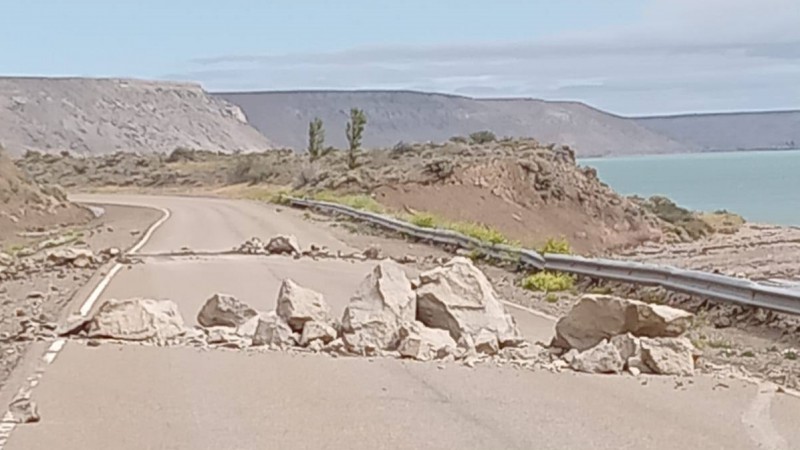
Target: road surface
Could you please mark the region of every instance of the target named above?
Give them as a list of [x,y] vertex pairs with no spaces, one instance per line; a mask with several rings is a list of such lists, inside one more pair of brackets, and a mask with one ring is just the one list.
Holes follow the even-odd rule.
[[[77,450],[327,448],[366,449],[394,448],[523,449],[706,449],[797,448],[800,442],[800,401],[770,389],[727,379],[723,388],[716,379],[696,377],[681,387],[670,377],[595,376],[489,367],[467,368],[456,364],[440,365],[387,359],[337,358],[319,355],[105,345],[95,348],[69,342],[45,370],[33,393],[42,418],[41,423],[17,426],[5,446],[9,449]],[[371,267],[371,263],[246,256],[161,257],[144,258],[146,262],[118,272],[100,298],[150,297],[174,299],[188,324],[193,325],[200,306],[214,292],[230,293],[260,309],[273,309],[281,279],[288,277],[323,293],[337,315],[341,313],[350,295]],[[171,215],[140,251],[145,254],[172,252],[184,247],[206,251],[228,250],[254,235],[265,238],[280,232],[295,234],[303,245],[315,243],[346,251],[347,246],[294,211],[276,212],[274,206],[241,201],[159,197],[117,196],[80,198],[89,201],[143,205],[168,209]],[[553,323],[516,308],[513,312],[525,336],[546,340],[552,333]]]

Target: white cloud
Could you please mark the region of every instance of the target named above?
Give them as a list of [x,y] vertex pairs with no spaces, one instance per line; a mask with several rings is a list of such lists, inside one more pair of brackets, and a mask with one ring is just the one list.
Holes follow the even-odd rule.
[[693,111],[795,108],[800,107],[800,9],[797,0],[652,0],[640,21],[627,27],[552,36],[533,42],[469,44],[420,47],[369,47],[317,54],[265,55],[226,55],[193,61],[195,69],[170,77],[198,79],[211,89],[222,90],[248,89],[357,88],[420,89],[484,96],[530,96],[552,99],[580,100],[621,114],[646,114]]

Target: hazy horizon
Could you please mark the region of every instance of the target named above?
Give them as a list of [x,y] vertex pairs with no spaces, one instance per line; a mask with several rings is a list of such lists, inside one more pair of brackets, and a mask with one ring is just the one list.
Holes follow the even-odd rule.
[[76,1],[30,0],[10,2],[3,12],[7,23],[0,31],[0,75],[115,77],[198,82],[209,91],[314,90],[408,90],[493,98],[528,97],[556,101],[579,101],[621,116],[666,115],[707,112],[792,110],[800,108],[800,14],[795,0],[615,0],[601,3],[589,0],[541,1],[501,0],[489,3],[473,0],[430,2],[414,0],[401,4],[348,0],[334,4],[320,0],[302,2],[233,0],[224,4],[205,0]]

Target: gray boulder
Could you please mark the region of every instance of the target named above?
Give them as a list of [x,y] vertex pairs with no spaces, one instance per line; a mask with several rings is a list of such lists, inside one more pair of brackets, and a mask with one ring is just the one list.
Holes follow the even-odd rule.
[[230,327],[238,327],[254,317],[258,314],[253,308],[230,295],[217,293],[207,300],[198,314],[197,319],[198,323],[205,327],[223,326]]
[[693,317],[691,313],[666,306],[649,304],[639,301],[604,295],[584,295],[575,305],[568,314],[560,319],[556,325],[556,336],[552,345],[566,349],[574,348],[582,351],[593,347],[603,340],[622,334],[631,333],[636,336],[659,337],[675,337],[686,331],[691,324]]
[[101,305],[86,326],[86,330],[88,338],[104,338],[134,341],[147,341],[162,343],[181,336],[186,332],[183,320],[175,303],[167,300],[137,299],[128,299],[124,300],[110,300]]
[[442,267],[421,274],[416,292],[417,298],[417,319],[430,328],[446,329],[456,342],[465,334],[475,338],[483,330],[487,330],[495,334],[501,346],[520,342],[520,333],[512,316],[508,313],[485,274],[468,259],[463,257],[455,257]]
[[322,294],[310,289],[302,287],[290,279],[285,279],[282,284],[278,296],[276,310],[278,316],[284,320],[294,332],[301,333],[306,322],[313,321],[324,323],[328,323],[331,321],[330,314],[330,308],[324,300]]
[[607,340],[603,340],[593,348],[580,352],[571,352],[567,361],[572,369],[578,371],[588,373],[619,373],[623,370],[625,363],[617,348]]
[[296,345],[298,343],[298,339],[296,335],[289,326],[280,318],[275,315],[264,315],[259,317],[258,324],[252,339],[252,345],[257,346],[269,345],[283,348]]
[[342,320],[342,336],[350,351],[357,353],[373,352],[379,350],[392,350],[396,349],[400,339],[399,331],[402,324],[415,321],[416,312],[415,296],[410,282],[401,266],[388,259],[376,265],[372,271],[360,285],[344,312]]
[[400,329],[401,340],[398,349],[401,357],[415,359],[421,361],[427,361],[443,358],[454,353],[456,349],[456,343],[446,330],[428,328],[419,322],[413,322],[402,325]]
[[641,338],[641,358],[644,363],[654,374],[690,376],[694,374],[694,362],[696,351],[694,346],[688,338]]

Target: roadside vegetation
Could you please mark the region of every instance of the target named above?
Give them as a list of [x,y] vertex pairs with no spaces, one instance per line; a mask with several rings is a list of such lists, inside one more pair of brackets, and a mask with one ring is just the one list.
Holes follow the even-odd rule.
[[541,271],[528,276],[522,280],[521,285],[524,289],[543,292],[547,293],[556,292],[568,291],[574,288],[576,280],[574,276],[559,272]]

